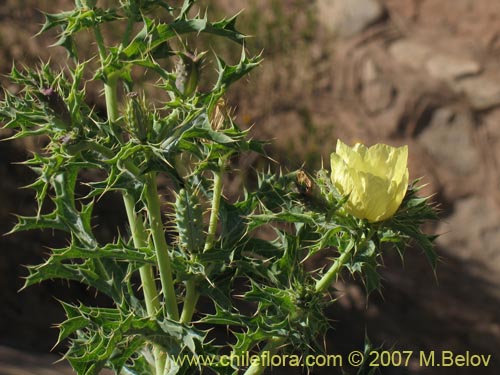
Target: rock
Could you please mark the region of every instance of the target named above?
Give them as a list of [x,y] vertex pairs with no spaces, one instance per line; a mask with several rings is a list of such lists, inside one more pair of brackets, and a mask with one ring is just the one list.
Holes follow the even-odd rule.
[[460,80],[453,85],[453,90],[464,93],[468,98],[473,108],[477,110],[486,110],[500,105],[500,77],[495,77],[482,76],[478,77],[473,77]]
[[365,107],[369,113],[376,114],[390,107],[395,96],[396,90],[387,80],[382,77],[375,64],[370,58],[364,63],[361,75],[362,85],[361,98]]
[[434,158],[438,164],[438,167],[451,174],[455,177],[462,178],[476,173],[481,160],[480,156],[472,138],[472,130],[474,121],[470,112],[457,110],[450,107],[445,107],[436,110],[432,117],[430,124],[422,132],[419,139],[425,148]]
[[478,196],[473,196],[458,201],[455,203],[452,215],[445,220],[447,221],[441,221],[437,231],[440,233],[450,233],[442,235],[438,239],[438,244],[458,255],[463,259],[482,259],[491,264],[498,264],[500,261],[500,253],[497,246],[500,242],[500,215],[495,204],[486,197]]
[[426,62],[433,53],[432,48],[422,43],[408,39],[404,39],[396,41],[389,46],[389,52],[392,57],[399,63],[407,66],[413,69],[418,70],[422,69],[425,65]]
[[426,69],[430,75],[436,78],[448,81],[453,80],[467,76],[476,75],[481,72],[481,68],[480,64],[473,60],[471,60],[446,54],[440,54],[430,57],[426,64]]
[[330,31],[341,37],[350,37],[358,34],[377,21],[382,18],[385,13],[385,8],[376,0],[318,0],[317,5],[319,21]]
[[391,85],[386,82],[380,81],[376,81],[370,83],[363,88],[362,95],[363,104],[364,104],[368,112],[374,114],[378,113],[389,108],[391,105],[395,96],[396,91]]
[[374,61],[370,58],[365,61],[363,65],[361,75],[362,73],[362,78],[365,83],[370,83],[377,80],[379,78],[380,74],[376,65]]

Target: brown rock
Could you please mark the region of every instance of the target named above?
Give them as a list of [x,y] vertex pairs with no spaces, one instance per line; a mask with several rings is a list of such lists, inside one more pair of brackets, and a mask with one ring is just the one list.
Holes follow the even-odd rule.
[[409,39],[403,39],[397,41],[393,43],[389,46],[389,52],[392,57],[399,63],[407,66],[411,68],[416,70],[420,70],[424,68],[426,62],[433,52],[432,48],[423,43],[419,42]]
[[358,34],[377,21],[384,15],[385,10],[379,1],[375,0],[318,0],[317,4],[319,21],[330,31],[341,37],[349,37]]
[[430,75],[436,78],[446,80],[452,80],[468,76],[480,74],[481,68],[480,64],[473,60],[446,54],[439,54],[431,57],[426,64],[426,68]]
[[440,167],[455,177],[461,178],[476,173],[481,160],[472,138],[472,130],[474,121],[471,114],[467,111],[457,110],[451,107],[445,107],[437,110],[433,116],[429,126],[424,129],[419,138],[420,141],[427,150],[434,158]]
[[486,110],[500,105],[500,77],[495,77],[482,76],[478,77],[474,77],[461,80],[454,84],[454,88],[456,91],[463,92],[468,98],[474,109],[479,110]]
[[455,203],[453,214],[444,221],[440,222],[437,232],[444,233],[449,233],[439,237],[438,244],[448,249],[453,249],[453,253],[465,260],[472,259],[482,260],[486,263],[500,265],[500,253],[497,246],[500,242],[500,215],[496,209],[496,205],[486,197],[478,196],[473,196],[458,201]]

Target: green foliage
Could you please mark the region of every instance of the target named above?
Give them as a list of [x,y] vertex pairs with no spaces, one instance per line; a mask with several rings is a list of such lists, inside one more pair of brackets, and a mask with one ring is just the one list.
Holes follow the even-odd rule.
[[[328,290],[344,268],[363,280],[369,293],[381,286],[378,270],[384,251],[394,248],[402,254],[411,239],[423,249],[433,268],[437,260],[432,244],[434,238],[421,232],[421,224],[437,218],[427,199],[416,196],[418,188],[411,186],[398,212],[392,219],[374,224],[350,216],[342,209],[346,199],[338,194],[324,169],[309,177],[303,170],[289,173],[258,172],[256,188],[245,190],[238,199],[224,196],[223,179],[231,159],[245,152],[264,153],[262,143],[247,138],[247,131],[239,129],[224,106],[222,98],[228,88],[259,64],[260,56],[248,57],[244,46],[238,63],[230,66],[215,53],[218,78],[211,89],[202,92],[199,88],[204,75],[202,62],[207,53],[189,51],[181,38],[206,32],[242,45],[245,38],[236,28],[236,16],[212,23],[207,16],[192,16],[195,1],[185,0],[180,7],[158,0],[123,0],[108,9],[96,1],[80,0],[71,11],[47,15],[41,32],[54,28],[61,30],[56,44],[65,47],[74,61],[58,73],[45,63],[38,69],[13,67],[9,78],[21,88],[17,94],[6,91],[0,106],[0,115],[5,127],[13,132],[12,138],[42,135],[48,144],[25,163],[38,175],[29,188],[34,190],[38,208],[34,217],[21,216],[11,233],[36,229],[47,229],[67,234],[68,246],[52,250],[44,263],[30,267],[25,286],[56,278],[77,281],[111,298],[114,307],[75,306],[62,302],[68,320],[60,324],[60,340],[71,339],[66,357],[78,374],[96,374],[103,368],[110,368],[118,374],[196,374],[201,370],[183,365],[176,366],[171,356],[251,351],[274,342],[272,350],[320,350],[320,339],[329,326],[324,307],[333,302]],[[114,191],[123,196],[130,230],[110,243],[99,243],[94,232],[100,218],[92,216],[95,199]],[[86,29],[94,32],[100,69],[91,73],[89,64],[79,60],[75,35]],[[167,102],[152,101],[147,92],[138,92],[131,73],[136,66],[158,76],[156,86],[170,96]],[[85,102],[86,84],[96,81],[104,87],[107,117]],[[123,40],[106,46],[100,30],[105,23],[123,29]],[[331,261],[319,269],[307,271],[303,264],[317,252],[324,252]],[[231,335],[227,345],[217,346],[208,339],[210,328],[220,327]],[[167,182],[161,196],[173,199],[165,216],[157,188],[160,178]],[[196,312],[200,296],[214,305],[214,313]],[[84,170],[102,178],[91,182],[82,179]],[[236,373],[234,369],[212,366],[215,373]],[[161,59],[177,60],[177,65],[165,63]],[[241,299],[248,307],[238,308]]]

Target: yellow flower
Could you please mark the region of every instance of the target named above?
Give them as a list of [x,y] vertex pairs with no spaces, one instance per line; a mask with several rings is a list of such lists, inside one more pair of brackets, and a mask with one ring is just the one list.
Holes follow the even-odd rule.
[[408,147],[392,147],[381,143],[368,148],[358,143],[352,148],[338,140],[335,152],[331,154],[331,180],[341,195],[348,196],[346,208],[349,213],[358,218],[365,218],[371,222],[376,222],[391,218],[400,206],[408,187],[408,171],[407,167]]

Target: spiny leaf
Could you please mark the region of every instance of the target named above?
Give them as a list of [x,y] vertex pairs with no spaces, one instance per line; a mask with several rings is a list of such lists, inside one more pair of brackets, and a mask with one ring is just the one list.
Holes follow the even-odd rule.
[[144,318],[116,308],[99,308],[64,304],[64,309],[70,318],[65,322],[61,324],[61,339],[75,333],[77,337],[71,341],[71,346],[66,356],[75,368],[84,373],[90,373],[105,366],[113,368],[118,372],[133,355],[139,349],[147,342],[159,344],[170,355],[178,355],[185,350],[195,353],[199,344],[204,340],[205,336],[202,332],[184,326],[176,322],[168,320],[155,320],[148,317]]
[[269,223],[274,221],[278,222],[289,223],[303,223],[314,224],[314,217],[310,214],[297,212],[283,211],[284,212],[272,213],[272,212],[261,214],[253,214],[249,216],[249,230],[252,230],[258,227]]
[[216,55],[217,62],[219,69],[218,76],[218,80],[215,86],[214,91],[219,90],[224,90],[232,84],[247,74],[261,63],[262,60],[260,56],[256,56],[249,58],[247,57],[244,49],[242,49],[240,60],[238,64],[232,66],[227,64],[223,59]]

